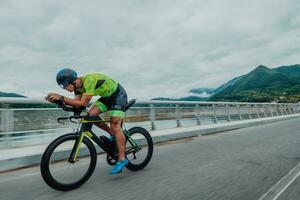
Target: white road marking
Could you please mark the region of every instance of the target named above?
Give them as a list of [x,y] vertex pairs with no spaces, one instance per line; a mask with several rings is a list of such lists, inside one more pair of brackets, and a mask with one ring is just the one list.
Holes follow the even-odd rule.
[[299,163],[283,177],[272,187],[262,196],[257,200],[275,200],[291,185],[300,174],[300,163]]

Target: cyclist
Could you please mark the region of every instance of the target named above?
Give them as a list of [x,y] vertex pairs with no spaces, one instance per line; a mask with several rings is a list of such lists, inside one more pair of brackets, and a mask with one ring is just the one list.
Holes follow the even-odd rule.
[[127,103],[127,94],[123,87],[118,83],[112,79],[100,73],[91,73],[78,77],[76,72],[73,69],[65,68],[59,71],[56,76],[57,84],[62,88],[70,92],[75,92],[75,97],[74,99],[66,97],[56,93],[48,93],[48,101],[52,102],[56,100],[61,100],[67,105],[78,107],[82,106],[86,107],[89,103],[93,96],[101,96],[91,107],[88,112],[89,116],[98,116],[99,114],[110,110],[110,127],[105,123],[95,123],[98,127],[106,131],[112,136],[111,139],[115,138],[118,150],[118,161],[115,166],[111,171],[110,174],[116,174],[121,172],[124,167],[128,164],[128,160],[125,157],[125,137],[121,130],[121,122],[125,115],[125,106]]

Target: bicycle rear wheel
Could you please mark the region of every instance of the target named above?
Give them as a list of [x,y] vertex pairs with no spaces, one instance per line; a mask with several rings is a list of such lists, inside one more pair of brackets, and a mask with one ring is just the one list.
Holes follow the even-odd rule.
[[150,161],[152,157],[153,151],[153,143],[152,138],[148,131],[145,129],[141,127],[135,127],[128,130],[128,133],[133,142],[128,138],[126,140],[126,150],[125,148],[126,158],[127,158],[129,162],[126,168],[130,170],[135,171],[142,170]]
[[92,174],[95,168],[97,160],[97,155],[95,147],[89,139],[85,138],[84,137],[81,145],[75,162],[69,162],[69,158],[73,147],[77,140],[79,140],[79,135],[72,133],[74,134],[67,134],[60,137],[53,141],[47,148],[43,154],[40,167],[42,176],[44,180],[48,185],[54,189],[62,191],[66,191],[78,188],[87,181]]

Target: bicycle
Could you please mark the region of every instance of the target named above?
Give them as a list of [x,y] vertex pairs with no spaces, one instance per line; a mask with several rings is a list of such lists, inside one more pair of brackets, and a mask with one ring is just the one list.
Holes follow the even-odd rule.
[[[97,161],[97,152],[95,146],[96,143],[106,154],[106,160],[109,165],[115,165],[118,158],[118,153],[115,141],[113,141],[103,135],[99,137],[92,132],[92,124],[98,122],[105,123],[109,120],[104,120],[98,116],[94,117],[88,116],[88,114],[82,115],[81,114],[85,107],[77,108],[65,105],[62,101],[54,101],[61,108],[66,111],[74,113],[74,115],[67,117],[57,118],[57,122],[61,124],[63,120],[69,120],[70,122],[78,124],[77,130],[75,132],[62,135],[50,143],[43,154],[41,161],[40,168],[43,179],[50,187],[56,190],[65,191],[76,189],[85,183],[91,176],[95,169]],[[129,162],[126,168],[132,171],[138,171],[144,169],[151,159],[153,152],[153,141],[151,136],[147,130],[141,127],[134,127],[127,130],[125,129],[123,121],[121,127],[126,139],[125,155]],[[135,102],[134,98],[125,106],[127,111]],[[77,165],[84,165],[77,169]],[[142,155],[146,156],[143,159]]]

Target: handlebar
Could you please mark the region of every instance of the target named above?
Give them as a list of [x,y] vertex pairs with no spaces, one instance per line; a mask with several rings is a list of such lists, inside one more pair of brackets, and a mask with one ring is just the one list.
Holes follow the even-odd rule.
[[[63,101],[59,100],[54,100],[56,101],[51,102],[57,104],[59,108],[61,108],[66,111],[69,112],[74,112],[74,115],[69,117],[58,118],[57,121],[59,123],[64,124],[64,123],[60,121],[64,120],[68,120],[73,123],[77,123],[78,122],[71,120],[74,119],[81,119],[87,117],[87,113],[86,115],[79,115],[83,112],[82,111],[86,109],[86,107],[85,106],[75,107],[70,106],[66,105]],[[48,99],[48,96],[45,98]]]
[[79,107],[75,107],[69,106],[65,104],[61,101],[60,100],[56,100],[52,102],[56,104],[59,106],[59,107],[68,112],[74,112],[74,116],[76,116],[80,115],[81,112],[87,108],[83,106]]
[[77,124],[79,122],[71,120],[74,119],[82,119],[88,116],[86,115],[77,115],[79,116],[75,116],[65,117],[59,118],[58,117],[57,122],[63,124],[65,123],[61,122],[63,120],[68,120],[73,123]]

